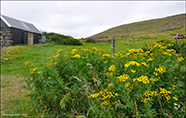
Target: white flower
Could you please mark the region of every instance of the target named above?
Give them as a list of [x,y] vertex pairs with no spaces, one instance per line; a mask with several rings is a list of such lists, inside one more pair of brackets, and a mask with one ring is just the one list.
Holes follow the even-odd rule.
[[185,112],[182,106],[181,111],[184,112]]
[[175,106],[178,106],[176,105],[178,104],[174,103]]
[[178,110],[178,108],[176,107],[173,108],[176,110]]

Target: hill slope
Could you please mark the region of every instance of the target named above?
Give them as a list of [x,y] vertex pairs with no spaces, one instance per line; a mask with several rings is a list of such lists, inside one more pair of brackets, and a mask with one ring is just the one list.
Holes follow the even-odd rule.
[[126,24],[109,29],[100,33],[94,35],[89,37],[93,37],[97,39],[108,37],[111,38],[115,36],[122,38],[122,37],[124,38],[128,37],[127,38],[133,35],[133,36],[137,34],[139,35],[140,34],[157,33],[161,33],[167,31],[179,30],[185,28],[186,26],[186,14],[180,14],[178,15],[177,15],[166,17],[165,18],[149,20],[145,21],[137,22],[129,24]]

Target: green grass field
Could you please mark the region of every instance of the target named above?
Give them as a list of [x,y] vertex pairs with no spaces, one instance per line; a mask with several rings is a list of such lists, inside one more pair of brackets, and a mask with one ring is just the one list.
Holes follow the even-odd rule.
[[[10,75],[20,75],[19,71],[21,70],[24,65],[25,64],[23,63],[28,61],[34,63],[36,67],[40,68],[41,70],[43,63],[46,63],[47,59],[47,57],[53,56],[56,54],[57,50],[62,49],[67,52],[68,52],[75,48],[80,47],[87,48],[87,46],[91,48],[94,47],[105,50],[107,54],[112,54],[111,44],[105,43],[85,43],[81,46],[67,46],[45,43],[46,44],[31,45],[13,46],[4,49],[3,48],[1,52],[4,52],[4,54],[2,54],[2,59],[4,58],[8,59],[1,65],[2,71],[1,69],[1,74]],[[117,40],[115,44],[115,51],[116,53],[120,51],[126,52],[125,51],[126,49],[130,49],[133,48],[133,43],[132,39],[129,43],[130,43],[130,45],[126,45],[126,40],[118,39]],[[148,41],[136,40],[135,43],[135,48],[140,48],[143,44],[148,43],[150,42]]]

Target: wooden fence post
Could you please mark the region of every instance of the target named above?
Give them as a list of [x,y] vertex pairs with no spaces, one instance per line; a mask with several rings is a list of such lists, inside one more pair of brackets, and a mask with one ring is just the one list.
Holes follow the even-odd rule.
[[115,52],[115,37],[113,37],[112,42],[112,52],[114,58]]
[[135,37],[133,37],[133,48],[135,48]]

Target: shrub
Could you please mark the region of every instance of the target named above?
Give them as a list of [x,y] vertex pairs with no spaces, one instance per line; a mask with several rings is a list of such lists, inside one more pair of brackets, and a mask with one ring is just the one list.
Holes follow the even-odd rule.
[[96,43],[99,42],[95,39],[91,38],[87,38],[86,41],[86,43]]
[[81,40],[70,38],[64,41],[64,45],[81,45],[83,44],[79,41]]
[[163,40],[160,40],[152,43],[148,46],[144,46],[139,49],[129,49],[126,55],[121,52],[115,54],[115,58],[105,53],[104,50],[100,50],[94,47],[91,49],[86,49],[79,47],[78,49],[74,49],[70,52],[64,52],[60,49],[54,57],[49,57],[49,62],[44,65],[44,69],[40,71],[31,64],[27,62],[25,63],[26,67],[24,75],[25,75],[27,84],[26,88],[30,89],[32,92],[30,96],[32,102],[35,110],[43,112],[44,111],[49,117],[74,117],[79,115],[83,115],[89,117],[174,117],[184,117],[186,108],[185,103],[185,74],[186,71],[185,66],[186,61],[182,56],[177,54],[175,50],[168,47],[173,45],[169,41]]
[[43,34],[49,38],[47,41],[49,42],[53,42],[57,44],[64,45],[82,45],[81,41],[77,39],[72,38],[74,37],[69,36],[65,36],[60,34],[52,33],[45,33]]

